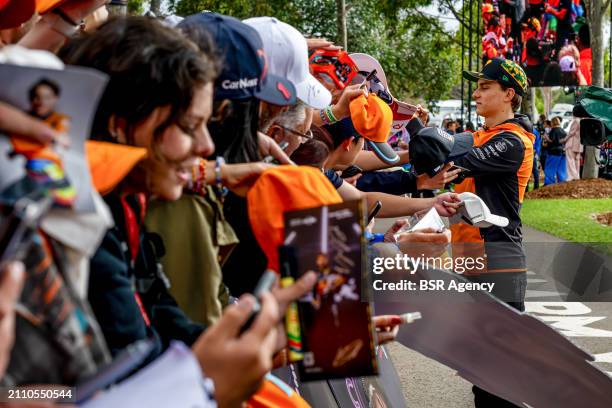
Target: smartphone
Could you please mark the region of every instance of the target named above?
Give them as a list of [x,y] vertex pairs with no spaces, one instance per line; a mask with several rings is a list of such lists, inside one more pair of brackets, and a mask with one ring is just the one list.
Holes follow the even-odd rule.
[[376,201],[375,205],[374,206],[368,215],[367,220],[367,224],[369,224],[376,216],[382,207],[382,205],[381,201]]
[[354,176],[363,172],[363,169],[356,165],[351,165],[342,171],[340,177],[344,179],[345,178],[349,178]]
[[470,170],[461,166],[455,165],[453,165],[449,170],[449,171],[453,171],[458,169],[462,171],[460,172],[464,172],[469,173],[470,171]]
[[[269,155],[262,160],[265,163],[274,163],[276,160],[275,156]],[[286,141],[284,141],[280,143],[279,146],[281,149],[281,150],[285,151],[289,145],[290,144]]]
[[273,271],[268,268],[261,277],[258,282],[253,292],[256,300],[248,320],[242,327],[240,331],[241,334],[249,328],[257,316],[261,309],[261,305],[259,301],[261,294],[272,289],[277,278],[277,274]]
[[0,265],[10,261],[21,260],[25,257],[31,241],[37,229],[41,219],[51,207],[53,201],[51,197],[45,196],[35,196],[31,195],[20,198],[14,205],[12,211],[0,226]]
[[365,88],[367,94],[369,91],[367,87],[367,85],[372,78],[376,75],[377,72],[374,68],[374,70],[370,72],[362,82],[360,86],[360,88],[366,87]]

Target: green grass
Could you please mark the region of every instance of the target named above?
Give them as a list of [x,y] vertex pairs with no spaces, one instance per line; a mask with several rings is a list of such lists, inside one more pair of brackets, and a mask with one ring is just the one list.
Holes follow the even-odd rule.
[[591,214],[612,211],[612,198],[606,199],[525,199],[521,213],[523,224],[567,240],[576,242],[589,243],[601,242],[612,243],[612,227],[606,227],[591,218]]

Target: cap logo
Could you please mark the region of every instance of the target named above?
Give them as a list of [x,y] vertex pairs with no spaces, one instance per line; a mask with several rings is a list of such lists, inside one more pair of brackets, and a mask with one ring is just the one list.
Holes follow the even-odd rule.
[[519,65],[512,61],[505,59],[501,64],[502,69],[508,73],[516,82],[520,86],[523,91],[527,91],[527,78],[523,70]]
[[244,89],[247,88],[256,87],[258,83],[258,78],[242,78],[236,81],[225,80],[221,82],[221,86],[223,89],[228,90]]
[[505,142],[503,141],[496,141],[494,145],[496,150],[502,153],[506,152],[507,148],[507,146]]
[[266,77],[268,68],[268,62],[265,53],[263,49],[258,49],[257,52],[258,56],[262,58],[263,60],[263,67],[261,75],[261,79],[263,80]]
[[276,86],[278,90],[282,93],[285,100],[289,100],[291,96],[291,94],[289,90],[285,87],[285,85],[279,82],[278,81]]
[[454,140],[451,135],[443,131],[439,128],[436,128],[438,134],[442,137],[451,142],[454,142]]

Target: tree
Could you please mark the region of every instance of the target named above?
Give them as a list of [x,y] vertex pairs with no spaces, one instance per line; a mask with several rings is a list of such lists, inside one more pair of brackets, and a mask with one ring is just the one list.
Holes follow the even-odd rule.
[[[604,86],[604,52],[605,48],[603,42],[603,18],[607,15],[606,10],[608,9],[611,0],[585,0],[587,19],[589,26],[591,39],[592,59],[593,63],[592,68],[592,84],[598,86]],[[583,169],[583,178],[596,178],[598,173],[597,157],[598,153],[598,148],[591,146],[587,146],[585,150],[585,161]]]
[[346,15],[347,11],[346,8],[346,4],[345,0],[336,0],[337,14],[337,30],[339,39],[339,43],[346,49],[348,47],[347,42],[347,34]]
[[144,0],[128,0],[128,5],[127,10],[129,14],[135,15],[139,15],[143,13],[145,9],[145,4],[148,1]]
[[[417,7],[429,5],[432,0],[346,0],[347,48],[349,52],[362,52],[370,54],[379,60],[384,68],[394,96],[415,101],[431,101],[447,97],[457,79],[457,48],[450,33],[445,32],[439,21],[418,11]],[[205,0],[177,0],[174,5],[175,12],[181,16],[208,10],[230,15],[242,19],[254,16],[273,16],[295,27],[306,36],[325,37],[342,45],[342,34],[338,24],[337,4],[340,0]]]
[[593,85],[600,86],[604,86],[604,55],[605,47],[603,43],[603,20],[607,15],[606,11],[610,5],[610,0],[585,0],[587,19],[589,25],[591,37],[592,58],[593,62],[592,71],[592,77]]

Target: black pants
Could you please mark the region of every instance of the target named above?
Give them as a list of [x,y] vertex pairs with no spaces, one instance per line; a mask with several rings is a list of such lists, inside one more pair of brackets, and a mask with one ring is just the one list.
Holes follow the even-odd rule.
[[472,389],[474,396],[474,406],[478,408],[521,408],[514,404],[475,386],[473,386]]
[[[510,306],[522,312],[525,310],[524,298],[526,289],[526,273],[501,273],[503,274],[480,275],[469,279],[480,282],[496,282],[493,294],[504,301]],[[474,406],[477,408],[513,408],[518,406],[484,390],[474,385],[472,389],[474,396]],[[495,288],[501,288],[500,292],[496,293]]]

